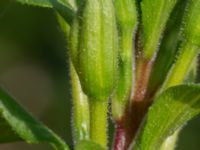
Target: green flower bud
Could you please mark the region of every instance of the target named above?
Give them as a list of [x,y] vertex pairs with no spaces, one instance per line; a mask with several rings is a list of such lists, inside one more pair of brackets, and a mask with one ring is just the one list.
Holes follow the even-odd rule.
[[183,30],[184,37],[186,41],[191,43],[192,44],[197,46],[200,47],[200,22],[199,24],[200,16],[200,0],[191,0],[189,3],[187,11],[188,12],[184,20],[184,32]]
[[143,29],[142,34],[142,40],[144,57],[147,59],[152,59],[155,54],[157,51],[160,39],[161,39],[162,35],[163,32],[168,19],[173,9],[176,5],[178,1],[179,0],[155,0],[153,1],[149,0],[142,0],[141,4],[141,8],[142,14],[141,12],[142,21],[142,25]]
[[117,17],[118,28],[119,34],[120,39],[119,40],[119,70],[119,78],[118,85],[112,97],[112,114],[114,119],[119,121],[122,117],[125,111],[125,109],[131,94],[133,79],[133,75],[134,77],[132,70],[134,66],[133,47],[133,34],[136,28],[137,22],[137,13],[136,9],[135,2],[134,0],[115,0],[115,6]]
[[72,26],[70,38],[70,42],[71,58],[79,76],[83,90],[87,95],[93,99],[103,100],[108,98],[112,92],[116,82],[117,70],[118,44],[116,22],[115,18],[115,14],[112,0],[86,0],[80,8],[77,16]]
[[180,84],[184,81],[190,70],[193,62],[195,58],[198,55],[200,47],[200,26],[199,22],[200,18],[200,0],[192,0],[188,2],[187,13],[185,14],[183,28],[183,37],[182,42],[179,49],[179,54],[176,61],[172,67],[164,84],[161,90],[167,89],[169,87],[174,86]]
[[115,0],[115,5],[117,20],[118,25],[119,23],[119,28],[122,29],[130,29],[132,32],[129,34],[133,35],[133,28],[136,27],[137,21],[137,15],[136,4],[135,0]]

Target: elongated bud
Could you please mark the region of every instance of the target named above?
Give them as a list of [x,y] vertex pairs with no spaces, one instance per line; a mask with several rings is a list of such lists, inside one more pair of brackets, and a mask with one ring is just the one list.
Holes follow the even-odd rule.
[[117,16],[118,29],[119,33],[119,68],[119,78],[118,85],[112,97],[112,114],[114,119],[116,120],[120,120],[125,111],[125,108],[128,102],[131,93],[133,80],[133,72],[132,72],[134,65],[133,46],[133,37],[137,22],[137,14],[134,0],[115,0],[115,8]]
[[79,12],[72,26],[70,38],[70,48],[71,58],[79,77],[83,91],[87,95],[89,99],[90,113],[90,139],[95,142],[106,148],[107,142],[107,135],[106,130],[107,122],[108,98],[111,94],[117,81],[117,69],[118,47],[118,39],[114,8],[112,0],[85,0],[80,7]]
[[143,45],[144,57],[147,59],[151,59],[157,51],[158,45],[159,45],[159,41],[160,39],[166,24],[169,17],[178,0],[153,0],[155,1],[147,0],[142,0],[141,4],[142,16],[143,35],[142,38]]
[[[135,0],[115,0],[115,7],[117,18],[117,23],[119,24],[119,28],[122,29],[129,29],[134,30],[132,29],[136,26],[137,22],[137,15],[136,4]],[[132,34],[134,33],[129,33]]]
[[181,39],[180,33],[181,33],[180,29],[182,25],[182,22],[184,14],[183,12],[185,11],[187,4],[188,1],[184,0],[185,1],[179,1],[174,9],[166,26],[165,34],[164,34],[160,48],[156,57],[155,63],[154,63],[148,85],[148,96],[146,97],[151,97],[155,95],[156,91],[161,87],[166,78],[167,74],[170,69],[171,66],[174,62],[175,56],[176,58],[178,44],[180,44],[180,37]]
[[114,83],[116,83],[117,71],[118,44],[117,34],[116,23],[113,4],[112,0],[85,0],[84,4],[80,8],[77,18],[75,20],[71,30],[70,48],[71,52],[71,57],[80,79],[83,90],[88,96],[94,99],[102,100],[106,100],[112,92],[114,87]]
[[184,37],[186,41],[190,43],[199,47],[200,47],[200,21],[199,23],[200,17],[200,0],[191,0],[188,5],[187,15],[186,16],[184,22],[185,20],[184,27]]
[[177,59],[177,60],[172,67],[164,84],[162,88],[162,90],[163,90],[169,87],[177,85],[183,82],[189,71],[192,65],[191,65],[195,58],[199,52],[200,46],[200,26],[199,22],[200,18],[200,0],[192,0],[188,2],[188,7],[187,12],[185,15],[183,29],[183,39],[179,51],[179,55]]

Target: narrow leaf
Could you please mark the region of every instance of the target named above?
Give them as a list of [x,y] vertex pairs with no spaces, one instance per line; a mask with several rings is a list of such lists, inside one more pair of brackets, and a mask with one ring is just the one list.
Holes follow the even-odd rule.
[[51,3],[53,8],[65,19],[67,23],[71,24],[75,15],[75,11],[73,7],[65,0],[65,3],[64,1],[63,3],[64,0],[60,1],[62,0],[49,0]]
[[53,8],[61,14],[66,21],[70,24],[72,23],[73,18],[75,14],[75,8],[73,0],[44,0],[15,0],[23,4],[25,4],[29,5],[42,7]]
[[159,41],[168,19],[172,11],[178,0],[154,0],[153,2],[149,0],[143,0],[141,4],[142,14],[143,36],[142,38],[144,53],[144,57],[148,59],[152,58],[159,44]]
[[52,7],[52,5],[49,0],[15,0],[23,4],[33,5],[34,6],[47,7]]
[[198,85],[180,85],[178,86],[172,87],[163,92],[162,94],[155,99],[155,102],[150,108],[143,126],[139,133],[133,146],[134,146],[134,150],[158,150],[166,139],[176,131],[188,121],[200,113],[200,86]]
[[21,139],[18,135],[14,133],[12,129],[10,127],[8,123],[2,118],[0,118],[0,143],[4,143],[17,141],[21,141]]
[[15,0],[23,4],[31,5],[36,6],[43,7],[47,7],[52,8],[53,7],[52,2],[58,2],[63,4],[64,5],[73,5],[74,4],[74,0]]
[[166,30],[165,30],[163,39],[154,64],[153,67],[150,79],[148,86],[148,89],[149,95],[153,95],[155,94],[154,92],[161,87],[163,83],[166,78],[167,74],[171,67],[175,59],[177,52],[178,46],[178,42],[179,44],[181,39],[180,32],[181,32],[180,29],[182,24],[183,16],[185,8],[186,8],[187,0],[181,0],[183,1],[179,1],[174,9],[166,26]]
[[[35,144],[40,143],[48,143],[50,144],[59,150],[66,150],[70,149],[68,147],[63,140],[50,130],[41,123],[35,119],[28,113],[11,97],[3,90],[0,87],[0,112],[2,116],[2,118],[4,118],[6,122],[1,121],[1,125],[2,125],[7,122],[11,128],[13,132],[12,132],[8,128],[8,132],[10,135],[3,134],[0,135],[1,137],[2,142],[3,140],[3,135],[5,136],[5,138],[13,136],[14,137],[16,137],[16,134],[22,139],[29,143]],[[6,130],[8,126],[6,124]]]

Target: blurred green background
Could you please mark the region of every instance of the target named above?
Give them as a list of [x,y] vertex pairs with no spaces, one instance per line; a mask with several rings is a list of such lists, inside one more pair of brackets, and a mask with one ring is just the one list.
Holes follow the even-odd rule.
[[[38,8],[22,5],[17,3],[13,0],[0,0],[0,86],[6,89],[22,104],[32,113],[49,127],[66,140],[69,145],[72,145],[72,136],[70,128],[71,124],[70,116],[71,114],[71,94],[69,76],[68,72],[66,44],[62,33],[57,23],[54,12],[49,9]],[[179,143],[178,141],[177,150],[200,150],[200,117],[198,117],[189,122],[181,133]],[[48,145],[29,145],[22,142],[16,143],[0,144],[0,150],[52,150]]]

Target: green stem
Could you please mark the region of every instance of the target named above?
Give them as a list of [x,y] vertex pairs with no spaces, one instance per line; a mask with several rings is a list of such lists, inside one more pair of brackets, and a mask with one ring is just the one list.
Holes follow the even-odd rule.
[[72,86],[73,107],[73,127],[74,139],[74,143],[76,143],[82,140],[86,140],[89,139],[90,134],[89,133],[89,117],[90,119],[89,112],[89,106],[87,96],[83,93],[78,76],[76,72],[72,63],[70,61],[70,71]]
[[90,136],[91,140],[99,144],[103,147],[106,148],[107,144],[107,118],[108,102],[106,101],[101,101],[90,99],[90,118],[91,116],[90,123]]

